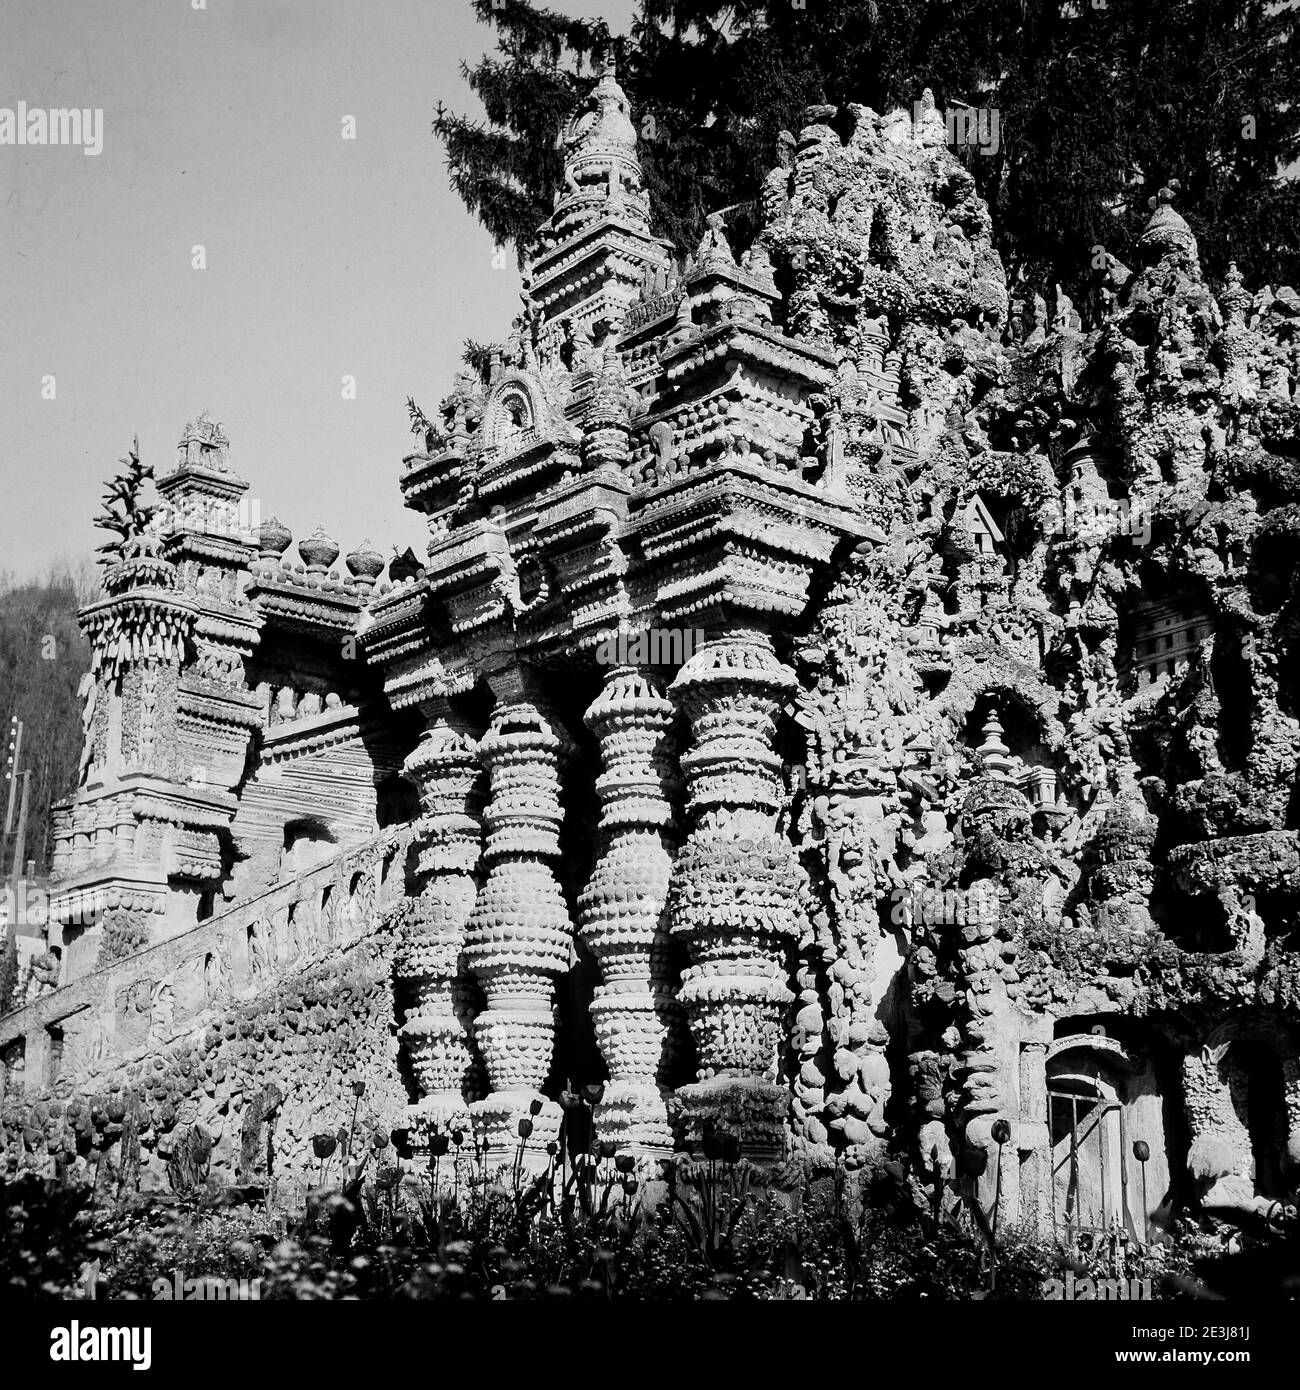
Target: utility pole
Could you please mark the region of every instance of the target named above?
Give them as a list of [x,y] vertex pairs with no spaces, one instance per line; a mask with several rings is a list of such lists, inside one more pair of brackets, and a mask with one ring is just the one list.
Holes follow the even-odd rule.
[[15,885],[25,872],[25,854],[29,807],[31,773],[28,769],[22,773],[23,787],[12,862],[12,879]]
[[5,766],[5,778],[8,784],[7,808],[3,833],[8,836],[13,828],[17,771],[22,739],[22,723],[16,715],[11,716]]
[[[2,851],[13,828],[18,761],[21,751],[23,725],[17,716],[13,715],[10,720],[4,769],[4,776],[7,783],[7,792],[4,835],[0,837],[0,851]],[[4,946],[6,951],[15,940],[17,930],[18,902],[16,871],[13,877],[6,876],[3,856],[0,852],[0,887],[8,901],[8,910],[4,936]]]
[[[21,751],[22,723],[15,714],[10,718],[4,770],[4,776],[8,785],[4,826],[4,835],[0,837],[1,851],[13,827],[18,759]],[[2,948],[7,952],[12,949],[17,933],[19,910],[19,898],[17,890],[17,863],[12,876],[5,876],[3,856],[0,854],[0,892],[7,901]],[[25,836],[25,812],[23,818],[23,833]]]

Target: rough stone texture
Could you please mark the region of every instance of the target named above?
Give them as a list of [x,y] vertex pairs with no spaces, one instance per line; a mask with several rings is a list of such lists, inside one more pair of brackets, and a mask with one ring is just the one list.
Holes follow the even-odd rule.
[[[106,1193],[128,1182],[146,1191],[175,1189],[185,1181],[189,1138],[197,1129],[207,1137],[206,1165],[217,1177],[246,1186],[276,1187],[274,1198],[290,1204],[319,1173],[311,1136],[350,1127],[356,1082],[365,1083],[358,1118],[358,1144],[403,1124],[406,1094],[398,1075],[392,985],[396,936],[375,909],[378,864],[401,853],[396,843],[368,847],[179,937],[44,997],[36,1010],[59,1017],[64,1050],[61,1072],[44,1088],[8,1085],[0,1107],[0,1141],[13,1159],[33,1166],[99,1164]],[[78,1062],[68,1055],[72,1018],[93,1023],[81,1037]],[[38,1019],[19,1014],[4,1019],[5,1036],[20,1022],[34,1038]],[[317,911],[325,888],[346,904],[342,912]]]
[[[945,147],[942,114],[811,108],[788,163],[764,182],[765,231],[738,260],[719,216],[683,267],[652,234],[626,99],[607,71],[568,134],[565,188],[540,236],[513,331],[482,376],[463,373],[401,475],[403,498],[429,522],[427,563],[357,549],[337,579],[338,545],[318,531],[286,562],[291,533],[276,520],[212,565],[206,541],[184,529],[108,572],[105,598],[86,611],[101,673],[86,723],[91,773],[59,821],[63,919],[86,902],[125,1000],[111,1045],[63,1049],[69,1077],[107,1076],[129,1044],[172,1067],[167,1020],[192,1008],[218,962],[141,994],[131,963],[146,965],[208,883],[237,902],[189,934],[220,933],[248,895],[319,862],[330,875],[379,816],[403,822],[413,858],[389,883],[383,934],[330,951],[318,968],[207,1025],[261,1028],[258,1044],[227,1059],[249,1094],[283,1089],[281,1131],[298,1144],[325,1113],[293,1108],[307,1064],[338,1090],[343,1054],[303,1047],[303,1019],[353,999],[367,1080],[418,1139],[464,1115],[502,1152],[535,1100],[544,1139],[561,1090],[610,1076],[600,1123],[645,1154],[732,1125],[753,1157],[864,1164],[893,1144],[927,1176],[959,1169],[986,1207],[1061,1230],[1123,1226],[1141,1240],[1158,1205],[1192,1199],[1236,1220],[1268,1212],[1295,1187],[1300,1135],[1296,622],[1300,516],[1300,300],[1292,290],[1207,286],[1171,189],[1156,198],[1134,269],[1099,254],[1094,313],[1006,282],[973,181]],[[0,1023],[8,1073],[34,1095],[51,1070],[45,1031],[75,1012],[75,978]],[[189,427],[175,489],[234,498],[220,426]],[[400,1001],[403,1067],[381,1043],[380,979],[391,964]],[[47,1123],[25,1098],[10,1127],[32,1159]],[[271,924],[287,941],[316,926],[340,899]],[[244,949],[252,976],[275,955],[253,929]],[[177,778],[194,761],[215,770],[197,789]],[[386,783],[400,766],[419,795],[405,800]]]

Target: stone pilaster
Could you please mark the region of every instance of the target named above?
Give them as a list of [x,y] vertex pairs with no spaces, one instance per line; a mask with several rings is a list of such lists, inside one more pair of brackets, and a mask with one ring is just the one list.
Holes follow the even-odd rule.
[[773,747],[776,714],[794,687],[794,676],[775,656],[770,639],[762,632],[734,629],[703,644],[682,668],[671,686],[689,718],[693,746],[682,760],[693,827],[676,863],[670,899],[671,932],[686,942],[691,960],[679,993],[697,1050],[700,1081],[677,1092],[691,1134],[708,1118],[739,1132],[748,1150],[758,1158],[783,1151],[790,1094],[778,1081],[785,1035],[784,1015],[794,996],[788,986],[791,952],[802,933],[796,902],[800,870],[791,847],[775,830],[783,795],[780,759]]
[[405,1020],[398,1032],[422,1095],[409,1115],[413,1134],[420,1143],[435,1126],[442,1129],[468,1122],[466,1091],[472,1080],[473,1062],[469,1029],[471,1005],[463,961],[466,927],[476,899],[475,875],[480,855],[478,742],[472,731],[456,722],[447,704],[434,709],[434,722],[404,764],[405,775],[417,786],[423,811],[415,837],[418,895],[406,901],[397,965],[398,990],[406,1002]]
[[1202,1199],[1207,1205],[1225,1208],[1251,1208],[1255,1203],[1251,1138],[1244,1118],[1246,1097],[1239,1083],[1239,1095],[1234,1099],[1230,1044],[1216,1034],[1197,1052],[1190,1052],[1183,1058],[1182,1069],[1185,1114],[1190,1137],[1187,1161],[1189,1172],[1200,1187]]
[[668,739],[674,716],[672,704],[644,673],[628,667],[613,667],[584,720],[599,739],[604,767],[596,785],[602,808],[600,824],[602,843],[592,877],[579,899],[580,934],[598,962],[602,980],[591,1006],[596,1035],[610,1074],[598,1120],[601,1133],[643,1151],[668,1151],[673,1144],[661,1087],[670,1033],[668,1020],[675,1009],[667,962],[668,930],[666,907],[672,862],[667,836],[673,825]]
[[[536,705],[525,701],[498,706],[479,748],[489,776],[489,803],[485,814],[487,875],[469,921],[465,956],[484,991],[486,1006],[475,1022],[475,1036],[487,1068],[492,1093],[473,1107],[492,1147],[510,1151],[518,1143],[517,1126],[540,1094],[551,1064],[555,1036],[554,981],[569,965],[573,927],[553,865],[560,852],[559,763],[568,738]],[[534,1148],[558,1132],[559,1108],[548,1101],[534,1118]]]

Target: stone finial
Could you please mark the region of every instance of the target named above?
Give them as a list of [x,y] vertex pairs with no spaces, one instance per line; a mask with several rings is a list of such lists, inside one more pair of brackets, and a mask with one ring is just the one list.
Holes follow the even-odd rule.
[[259,526],[255,534],[259,549],[259,559],[271,562],[277,561],[287,549],[292,540],[292,532],[273,514]]
[[345,563],[357,586],[368,589],[373,586],[382,572],[386,563],[382,554],[378,552],[368,538],[363,540],[357,548],[345,557]]
[[736,266],[735,258],[725,232],[724,211],[715,211],[706,218],[706,230],[696,251],[695,259],[697,267],[702,271],[716,264],[730,269]]
[[1252,303],[1252,296],[1244,287],[1243,278],[1235,260],[1229,263],[1225,277],[1225,287],[1219,298],[1220,305],[1223,311],[1227,322],[1231,324],[1243,324]]
[[946,143],[946,128],[943,115],[937,108],[932,90],[928,87],[923,90],[921,100],[915,104],[913,112],[914,138],[922,145],[928,147],[943,147]]
[[617,205],[622,215],[631,215],[648,224],[647,209],[644,204],[642,173],[637,153],[637,133],[628,99],[616,80],[612,61],[605,61],[598,70],[598,79],[582,108],[574,115],[564,134],[565,162],[563,187],[554,215],[559,219],[572,208],[604,195],[604,201]]
[[987,775],[1009,781],[1013,765],[1008,747],[1003,740],[1003,730],[995,705],[991,710],[983,728],[984,741],[977,750]]
[[742,257],[741,268],[765,285],[774,286],[774,268],[768,249],[760,242],[756,242]]
[[221,422],[212,420],[206,408],[195,420],[187,423],[178,444],[177,470],[187,467],[199,467],[221,472],[230,472],[228,460],[229,438],[225,435]]
[[1184,218],[1174,209],[1173,204],[1180,186],[1178,180],[1171,180],[1168,185],[1161,187],[1158,194],[1147,201],[1153,215],[1139,237],[1137,245],[1144,258],[1152,265],[1170,253],[1179,253],[1198,261],[1198,247],[1196,239]]
[[323,526],[318,525],[309,537],[299,542],[298,547],[299,553],[310,574],[325,574],[338,557],[340,550],[338,543],[328,535]]

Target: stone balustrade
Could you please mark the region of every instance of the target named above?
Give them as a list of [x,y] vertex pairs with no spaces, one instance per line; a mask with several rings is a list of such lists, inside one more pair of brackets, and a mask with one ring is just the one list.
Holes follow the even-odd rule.
[[266,992],[281,979],[373,927],[379,911],[404,892],[404,856],[410,828],[398,825],[363,843],[343,849],[335,857],[213,917],[184,933],[78,977],[0,1019],[0,1056],[14,1057],[16,1043],[23,1058],[26,1089],[41,1089],[63,1079],[75,1082],[101,1059],[119,1059],[142,1048],[159,1046],[203,1014]]

